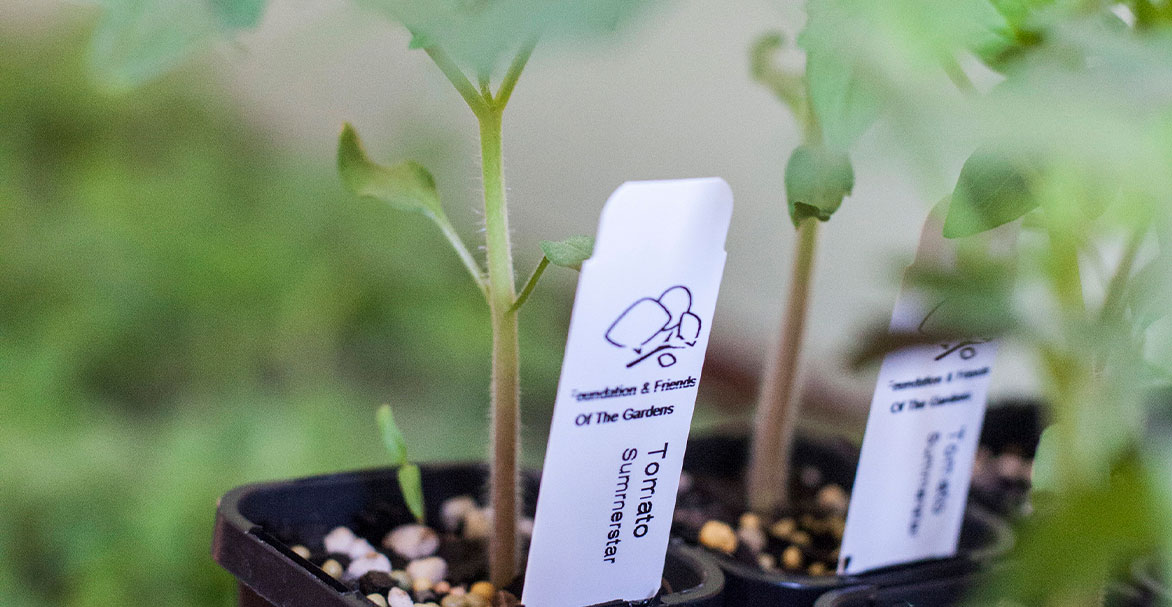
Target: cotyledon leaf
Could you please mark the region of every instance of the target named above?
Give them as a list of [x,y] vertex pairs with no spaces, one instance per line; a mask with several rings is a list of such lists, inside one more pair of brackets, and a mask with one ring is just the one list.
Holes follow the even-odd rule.
[[390,457],[390,466],[400,466],[408,463],[408,455],[406,441],[401,431],[396,424],[390,405],[384,404],[377,410],[376,417],[381,437]]
[[406,441],[401,431],[396,424],[391,407],[385,403],[377,410],[376,417],[382,439],[390,457],[390,466],[398,467],[397,478],[401,493],[407,506],[417,520],[423,523],[425,511],[421,482],[421,472],[418,466],[408,461],[408,455]]
[[353,194],[382,201],[399,210],[420,213],[431,219],[441,231],[461,260],[482,293],[487,294],[487,289],[483,276],[483,272],[444,213],[434,179],[427,169],[411,160],[388,167],[375,163],[368,157],[356,132],[351,125],[345,124],[340,137],[337,156],[338,171],[345,188]]
[[423,523],[425,519],[425,511],[420,468],[416,464],[408,463],[400,466],[397,472],[397,478],[401,493],[408,508],[418,522]]
[[592,256],[594,245],[594,237],[580,235],[571,237],[562,241],[541,241],[540,246],[546,258],[554,265],[579,270],[583,262]]
[[796,227],[804,219],[811,217],[826,222],[840,206],[844,198],[851,193],[854,183],[854,172],[847,154],[816,145],[801,145],[792,153],[785,170],[785,184],[789,213]]
[[414,161],[408,161],[388,167],[375,163],[368,157],[356,132],[350,124],[345,124],[340,137],[337,156],[338,171],[347,190],[356,195],[381,200],[400,210],[418,212],[433,218],[444,217],[434,179],[428,170]]

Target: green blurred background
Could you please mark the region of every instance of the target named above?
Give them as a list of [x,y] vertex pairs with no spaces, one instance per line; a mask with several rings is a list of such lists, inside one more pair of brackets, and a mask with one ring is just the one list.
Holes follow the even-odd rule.
[[[234,580],[208,558],[215,499],[224,491],[245,482],[377,465],[384,455],[373,426],[374,409],[385,400],[394,405],[418,459],[479,459],[485,452],[489,331],[480,295],[428,222],[343,194],[331,167],[277,151],[202,74],[188,70],[127,96],[108,96],[92,86],[83,66],[88,27],[65,23],[47,37],[5,33],[0,46],[0,417],[0,604],[11,607],[50,605],[230,605],[234,599]],[[547,302],[526,309],[523,343],[528,415],[539,428],[552,400],[562,342],[537,336],[564,335],[570,292],[545,288],[536,295]],[[529,453],[539,453],[543,430],[529,433]]]

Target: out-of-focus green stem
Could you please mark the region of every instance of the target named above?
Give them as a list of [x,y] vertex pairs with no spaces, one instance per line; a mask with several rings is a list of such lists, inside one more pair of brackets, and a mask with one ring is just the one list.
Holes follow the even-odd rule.
[[1101,310],[1100,319],[1102,323],[1114,323],[1122,316],[1124,308],[1124,292],[1130,279],[1139,250],[1148,233],[1147,229],[1136,229],[1130,236],[1122,257],[1108,285],[1105,301]]
[[[1082,382],[1093,381],[1094,369],[1089,365],[1084,365],[1075,353],[1075,344],[1066,343],[1044,353],[1050,396],[1053,404],[1058,442],[1055,465],[1060,486],[1070,490],[1084,482],[1080,452],[1080,421],[1083,416],[1081,409],[1090,404],[1083,402],[1087,395]],[[1086,327],[1086,309],[1081,278],[1078,241],[1068,222],[1068,210],[1056,202],[1060,192],[1047,192],[1040,197],[1047,230],[1049,253],[1045,273],[1057,298],[1063,324],[1068,334],[1076,334]]]

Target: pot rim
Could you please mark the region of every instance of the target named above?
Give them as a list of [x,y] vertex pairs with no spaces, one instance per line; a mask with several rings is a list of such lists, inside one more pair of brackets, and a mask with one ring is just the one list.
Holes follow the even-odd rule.
[[[288,546],[264,530],[262,526],[250,520],[241,510],[241,504],[252,495],[268,490],[309,488],[341,482],[382,477],[394,478],[397,467],[384,466],[365,468],[283,480],[264,481],[242,485],[229,490],[217,500],[215,529],[211,552],[214,560],[246,586],[261,595],[253,585],[244,579],[253,569],[240,565],[229,554],[232,545],[239,546],[242,536],[250,536],[256,540],[252,549],[261,551],[263,558],[303,573],[303,577],[315,579],[313,591],[332,592],[349,607],[370,607],[369,601],[358,592],[348,588],[290,550]],[[677,589],[649,600],[635,602],[618,600],[589,607],[618,607],[687,605],[693,602],[713,601],[723,593],[725,575],[719,565],[703,550],[673,540],[669,543],[666,563],[674,560],[693,570],[699,579],[698,584],[689,588]],[[487,472],[488,464],[479,461],[419,462],[421,469],[435,473],[458,470]]]
[[[986,545],[963,551],[952,557],[932,558],[894,565],[856,574],[818,576],[782,571],[769,572],[718,553],[707,551],[725,571],[737,577],[755,582],[798,589],[834,589],[846,586],[875,583],[875,578],[925,567],[951,571],[958,567],[974,569],[983,563],[1009,553],[1016,543],[1016,537],[1008,522],[977,502],[970,499],[966,502],[965,519],[976,521],[990,531],[991,539]],[[804,440],[841,457],[846,456],[846,449],[854,451],[848,458],[857,460],[857,447],[840,434],[808,431],[799,433],[799,440]],[[707,439],[750,441],[750,429],[738,426],[724,426],[689,438],[689,444]]]
[[815,576],[783,571],[766,571],[735,560],[730,557],[713,553],[709,553],[720,562],[720,566],[739,577],[770,584],[799,588],[837,588],[871,583],[873,578],[892,573],[907,571],[923,567],[948,566],[957,564],[973,566],[1008,553],[1016,543],[1015,537],[1007,523],[980,505],[970,502],[966,508],[966,518],[972,518],[987,526],[993,538],[989,545],[962,552],[953,557],[931,558],[876,569],[855,574]]

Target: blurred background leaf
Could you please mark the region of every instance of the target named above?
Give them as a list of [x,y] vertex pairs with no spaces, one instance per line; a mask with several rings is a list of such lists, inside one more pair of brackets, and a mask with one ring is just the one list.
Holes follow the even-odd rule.
[[413,36],[411,46],[415,48],[438,46],[473,73],[491,75],[510,60],[520,47],[539,37],[547,41],[562,38],[580,38],[591,33],[614,31],[633,14],[651,9],[659,0],[633,2],[629,0],[357,0],[407,28]]
[[254,27],[262,16],[266,0],[99,0],[104,12],[93,35],[88,61],[101,83],[117,88],[128,88],[137,86],[176,67],[190,54],[214,41],[239,29]]

